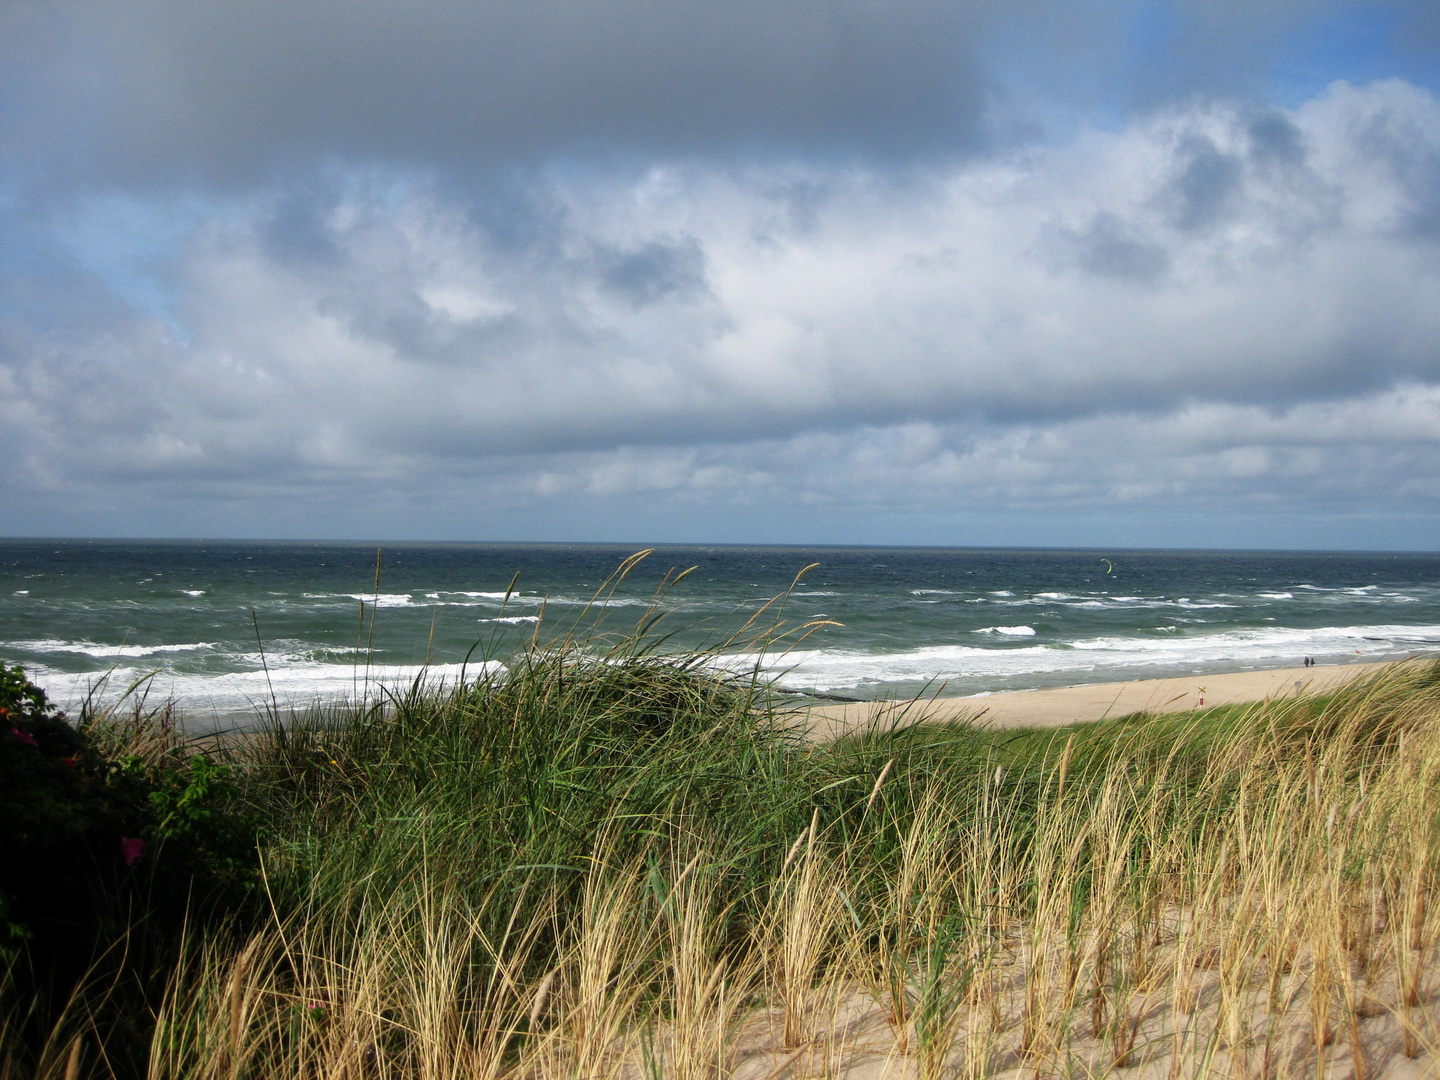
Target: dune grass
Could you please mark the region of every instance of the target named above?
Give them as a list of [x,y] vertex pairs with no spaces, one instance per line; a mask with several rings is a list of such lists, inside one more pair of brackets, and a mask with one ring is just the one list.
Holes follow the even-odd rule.
[[[648,628],[615,641],[572,637],[529,649],[463,685],[391,694],[367,707],[275,726],[230,749],[247,797],[268,824],[258,843],[262,887],[253,911],[193,921],[178,941],[138,1071],[153,1078],[916,1076],[1374,1077],[1433,1071],[1440,916],[1434,896],[1440,831],[1440,665],[1412,662],[1321,697],[1017,733],[926,724],[813,744],[755,679],[716,673],[707,656],[663,657]],[[47,1045],[24,1056],[0,1019],[7,1076],[103,1076],[111,1066],[80,993]]]

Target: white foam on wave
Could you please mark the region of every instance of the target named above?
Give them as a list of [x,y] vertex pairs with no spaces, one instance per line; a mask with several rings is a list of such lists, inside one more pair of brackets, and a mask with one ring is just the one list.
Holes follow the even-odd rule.
[[1287,591],[1281,592],[1261,592],[1257,594],[1260,598],[1274,600],[1285,600],[1294,599],[1294,593]]
[[1242,606],[1217,600],[1194,600],[1188,596],[1171,599],[1161,597],[1096,595],[1084,596],[1073,594],[1048,592],[1038,593],[1028,598],[1005,600],[991,600],[983,597],[967,602],[978,603],[991,603],[1001,606],[1059,606],[1071,610],[1132,610],[1175,608],[1190,610],[1221,609],[1233,609]]
[[[444,606],[449,607],[484,606],[495,606],[506,601],[506,595],[503,591],[425,591],[418,598],[413,594],[379,593],[303,593],[302,598],[309,600],[348,601],[358,601],[382,608],[391,608]],[[509,597],[509,603],[534,605],[543,602],[543,598],[512,593]]]
[[[658,602],[652,598],[619,597],[599,598],[588,597],[580,598],[558,596],[546,599],[548,605],[591,607],[597,609],[628,607],[647,607],[656,606]],[[662,602],[658,606],[668,606]]]
[[[1374,659],[1440,644],[1440,626],[1377,625],[1304,629],[1275,627],[1145,638],[1104,636],[1069,643],[1014,646],[940,645],[893,653],[834,650],[794,650],[781,660],[763,659],[763,666],[783,687],[826,692],[882,687],[887,684],[951,682],[960,687],[1045,682],[1047,676],[1064,675],[1078,681],[1111,681],[1189,671],[1297,666],[1305,655],[1328,663],[1365,658]],[[752,665],[763,658],[751,655],[735,658],[738,666]]]
[[90,693],[104,678],[96,698],[101,705],[113,700],[134,681],[150,677],[146,686],[150,703],[174,699],[181,704],[186,719],[202,725],[212,716],[242,722],[258,718],[274,704],[284,712],[301,711],[315,705],[376,701],[389,694],[407,693],[418,676],[427,687],[454,685],[463,677],[469,681],[488,671],[504,670],[499,661],[475,661],[468,664],[361,665],[328,663],[280,664],[271,656],[268,673],[262,669],[218,675],[201,675],[132,667],[115,667],[107,673],[74,674],[36,666],[32,677],[45,686],[52,700],[73,714]]
[[1036,630],[1028,625],[1020,625],[1018,626],[995,626],[976,629],[971,633],[982,634],[987,634],[1016,637],[1031,637],[1036,636]]
[[539,623],[539,616],[502,616],[504,617],[486,618],[477,620],[482,623],[513,624]]
[[[426,598],[440,603],[446,606],[493,606],[507,602],[507,594],[502,591],[441,590],[425,593]],[[513,592],[508,595],[508,603],[534,605],[544,602],[544,597]]]
[[414,602],[411,594],[389,594],[383,593],[373,594],[346,594],[349,598],[382,608],[391,607],[402,607],[411,606]]
[[4,642],[6,646],[37,654],[54,653],[83,655],[99,659],[135,658],[154,655],[214,649],[218,644],[209,642],[153,645],[109,645],[86,641],[67,641],[56,639],[39,639]]
[[[1372,605],[1424,602],[1428,598],[1432,603],[1436,598],[1433,594],[1427,597],[1414,595],[1410,592],[1368,586],[1363,588],[1346,589],[1314,590],[1329,594],[1315,597],[1331,605],[1363,604]],[[1424,591],[1424,586],[1416,586],[1416,590]]]
[[181,592],[185,595],[192,597],[197,597],[204,596],[207,592],[204,590],[200,590],[182,589]]

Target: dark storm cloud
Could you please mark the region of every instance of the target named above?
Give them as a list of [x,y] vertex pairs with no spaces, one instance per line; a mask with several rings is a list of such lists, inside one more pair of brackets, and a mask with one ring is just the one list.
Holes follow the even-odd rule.
[[1259,163],[1273,163],[1285,168],[1296,168],[1305,164],[1306,152],[1303,137],[1298,127],[1288,118],[1277,112],[1271,112],[1258,117],[1249,124],[1250,150],[1251,156]]
[[[759,150],[847,150],[885,154],[974,143],[984,86],[968,54],[989,0],[829,0],[733,0],[590,2],[579,0],[501,0],[407,4],[366,0],[308,0],[279,4],[116,2],[89,0],[9,14],[6,58],[40,69],[26,83],[46,85],[44,97],[27,102],[27,116],[51,119],[83,143],[107,172],[139,181],[263,176],[277,161],[308,160],[317,155],[440,162],[459,168],[552,152],[614,148],[674,152],[748,143]],[[7,133],[14,140],[55,139],[33,126]]]
[[1055,254],[1054,264],[1059,268],[1071,262],[1088,273],[1136,282],[1153,282],[1166,272],[1170,264],[1169,254],[1162,245],[1137,233],[1111,211],[1101,211],[1082,229],[1056,228],[1048,231],[1043,243]]
[[633,251],[602,253],[603,270],[601,279],[607,287],[626,297],[637,308],[674,295],[682,296],[704,288],[704,255],[700,244],[692,237],[675,243],[651,242]]
[[1206,136],[1191,136],[1179,150],[1183,166],[1166,191],[1165,197],[1173,224],[1184,232],[1210,227],[1221,219],[1228,205],[1239,191],[1242,172],[1241,162],[1236,154],[1223,152]]
[[335,206],[334,194],[321,191],[307,191],[303,189],[286,194],[265,220],[259,224],[258,231],[267,254],[278,262],[286,265],[303,264],[337,265],[342,256],[325,224],[325,217]]
[[[1010,85],[1047,85],[1056,100],[1148,108],[1194,95],[1250,94],[1267,78],[1277,42],[1347,6],[1326,0],[1070,3],[1003,0],[489,0],[297,0],[259,4],[212,0],[58,0],[50,3],[11,3],[0,14],[0,132],[17,173],[164,185],[265,180],[274,169],[325,159],[430,162],[462,179],[473,170],[550,155],[730,153],[852,155],[885,160],[979,151],[993,139],[989,114]],[[1406,48],[1432,59],[1437,51],[1423,1],[1378,5],[1394,15]]]

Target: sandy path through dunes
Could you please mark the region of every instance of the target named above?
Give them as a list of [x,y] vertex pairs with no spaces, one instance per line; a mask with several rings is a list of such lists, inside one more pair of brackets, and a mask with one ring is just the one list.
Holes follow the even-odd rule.
[[889,726],[896,723],[939,722],[962,719],[997,728],[1052,727],[1146,711],[1179,712],[1200,707],[1319,692],[1378,670],[1379,664],[1358,662],[1344,665],[1291,668],[1082,685],[1030,691],[1012,691],[986,695],[891,702],[868,702],[809,706],[801,722],[809,725],[813,738],[823,742],[867,725]]

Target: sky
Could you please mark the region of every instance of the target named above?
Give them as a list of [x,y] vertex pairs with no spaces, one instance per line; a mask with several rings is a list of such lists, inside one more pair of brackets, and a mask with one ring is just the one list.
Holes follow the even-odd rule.
[[0,7],[0,535],[1408,549],[1440,549],[1440,4],[1284,0],[272,0],[9,2]]

